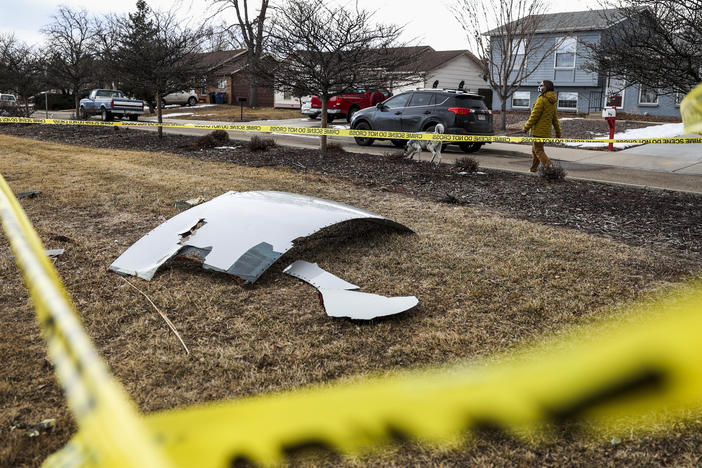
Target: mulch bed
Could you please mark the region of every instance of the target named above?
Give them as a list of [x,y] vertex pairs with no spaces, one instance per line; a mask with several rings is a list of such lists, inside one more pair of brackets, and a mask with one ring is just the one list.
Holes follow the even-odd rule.
[[70,144],[78,144],[104,148],[170,152],[188,157],[224,161],[252,167],[281,166],[298,172],[323,174],[345,178],[370,189],[396,192],[447,203],[467,204],[486,209],[499,211],[511,217],[560,226],[614,239],[630,245],[643,246],[656,246],[678,250],[682,254],[702,259],[702,195],[669,191],[631,188],[600,183],[569,180],[549,182],[539,177],[486,169],[484,174],[460,175],[458,168],[451,166],[435,167],[426,162],[418,163],[405,160],[399,152],[389,152],[382,156],[334,151],[322,160],[317,151],[285,147],[274,147],[264,151],[249,151],[247,142],[233,141],[229,144],[239,149],[195,149],[196,137],[169,135],[159,140],[155,133],[135,130],[93,127],[14,125],[0,125],[0,133]]

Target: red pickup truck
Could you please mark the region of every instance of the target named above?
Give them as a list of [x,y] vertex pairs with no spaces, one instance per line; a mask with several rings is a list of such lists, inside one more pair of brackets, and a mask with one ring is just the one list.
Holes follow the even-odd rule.
[[[392,95],[388,90],[384,89],[371,90],[367,88],[354,87],[343,90],[340,94],[329,99],[328,104],[328,122],[332,122],[335,118],[346,118],[349,123],[354,113],[359,110],[368,107],[374,106],[383,101]],[[305,100],[303,98],[301,113],[311,118],[315,119],[321,115],[321,99],[317,96],[313,96]]]

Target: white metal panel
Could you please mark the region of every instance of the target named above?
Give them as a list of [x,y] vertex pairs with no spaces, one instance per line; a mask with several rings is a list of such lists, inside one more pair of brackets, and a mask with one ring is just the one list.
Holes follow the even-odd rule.
[[284,273],[295,277],[307,282],[319,289],[323,288],[332,289],[339,289],[350,290],[359,289],[359,286],[352,284],[324,270],[314,263],[299,260],[285,268]]
[[323,289],[319,289],[322,296],[324,306],[327,314],[333,317],[348,317],[353,319],[368,320],[378,317],[393,315],[400,313],[415,307],[418,303],[418,299],[414,296],[404,297],[387,297],[363,292],[334,289]]
[[404,226],[374,213],[337,202],[290,193],[269,191],[229,192],[179,214],[154,229],[134,244],[110,265],[110,269],[118,273],[137,276],[150,281],[158,268],[171,258],[180,254],[193,255],[201,260],[204,268],[225,272],[237,276],[245,282],[255,282],[264,271],[292,246],[295,239],[308,236],[329,226],[346,221],[363,219],[389,225],[401,230],[410,230]]

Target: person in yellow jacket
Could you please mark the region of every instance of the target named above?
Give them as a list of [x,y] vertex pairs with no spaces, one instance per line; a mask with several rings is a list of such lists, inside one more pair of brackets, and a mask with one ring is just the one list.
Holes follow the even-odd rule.
[[[561,137],[561,129],[558,120],[556,105],[557,98],[554,89],[553,81],[543,80],[538,87],[539,96],[534,105],[529,119],[523,129],[524,132],[530,132],[531,137],[550,138],[553,126],[557,138]],[[551,164],[549,157],[545,154],[543,142],[533,142],[532,151],[532,163],[530,171],[535,173],[540,163],[546,166]]]

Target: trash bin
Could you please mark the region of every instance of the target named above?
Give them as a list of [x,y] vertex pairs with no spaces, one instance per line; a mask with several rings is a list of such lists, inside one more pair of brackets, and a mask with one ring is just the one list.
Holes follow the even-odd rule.
[[225,92],[217,92],[216,95],[216,104],[225,104],[228,102],[227,97],[227,93]]
[[210,92],[209,95],[209,103],[211,104],[215,104],[216,102],[216,93],[214,92]]

